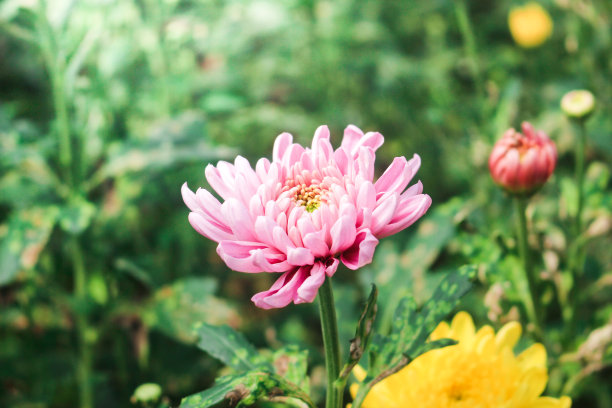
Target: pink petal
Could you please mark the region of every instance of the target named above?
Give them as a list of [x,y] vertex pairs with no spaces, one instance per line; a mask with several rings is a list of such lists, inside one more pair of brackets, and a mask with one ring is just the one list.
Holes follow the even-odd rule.
[[307,277],[307,274],[311,267],[302,267],[293,271],[283,274],[268,291],[261,292],[252,297],[252,301],[259,307],[265,309],[285,307],[295,299],[296,299],[297,290]]
[[209,164],[205,169],[205,175],[208,182],[213,189],[224,199],[228,199],[234,196],[234,192],[235,194],[233,183],[231,185],[227,185],[223,179],[218,169],[213,166],[214,165]]
[[431,199],[429,195],[423,194],[406,199],[407,202],[401,202],[396,213],[390,223],[379,231],[376,235],[379,239],[396,233],[406,228],[411,225],[427,212],[431,204]]
[[339,260],[335,258],[332,258],[330,263],[326,266],[325,272],[328,277],[330,277],[334,275],[337,270],[339,264]]
[[400,197],[400,201],[407,198],[407,197],[411,197],[422,193],[423,189],[423,186],[420,180],[419,181],[410,187],[402,193]]
[[273,150],[273,161],[278,162],[282,161],[284,155],[288,148],[293,143],[293,138],[291,134],[284,132],[279,135],[275,140]]
[[254,224],[252,218],[245,205],[235,198],[231,198],[222,203],[221,210],[225,220],[238,240],[247,241],[257,241],[254,229]]
[[219,242],[223,240],[229,240],[234,239],[234,235],[220,227],[216,224],[205,217],[202,213],[198,212],[191,212],[188,217],[189,222],[196,231],[202,235],[216,242]]
[[374,234],[376,234],[389,223],[395,214],[397,209],[398,205],[399,194],[394,192],[388,193],[380,199],[372,213],[372,219],[371,228]]
[[367,264],[371,263],[376,247],[379,241],[367,228],[358,233],[353,245],[343,253],[341,257],[342,261],[349,269],[356,270]]
[[325,267],[322,263],[318,262],[314,264],[310,270],[310,274],[304,281],[297,291],[297,297],[295,301],[296,304],[305,303],[309,303],[313,302],[317,294],[319,288],[323,283],[326,276],[325,271]]
[[376,204],[376,192],[375,187],[370,181],[366,181],[362,183],[359,189],[356,202],[356,206],[360,209],[367,208],[373,209]]
[[313,139],[311,148],[314,151],[318,149],[320,140],[329,140],[330,136],[330,132],[328,126],[324,125],[320,125],[316,130]]
[[181,193],[183,198],[183,200],[186,205],[191,211],[195,211],[199,209],[199,207],[197,203],[196,196],[188,187],[187,182],[186,182],[182,185],[181,189]]
[[247,272],[251,273],[258,272],[262,272],[261,268],[254,263],[255,258],[254,257],[253,252],[265,248],[266,246],[260,243],[253,242],[233,241],[228,240],[226,241],[221,241],[217,248],[217,253],[223,260],[230,269],[241,272]]
[[325,242],[324,237],[324,231],[319,230],[315,232],[307,234],[302,237],[305,247],[311,251],[315,257],[322,257],[326,256],[330,254],[329,248]]
[[348,216],[344,216],[339,219],[336,222],[330,230],[332,241],[330,252],[333,254],[339,253],[345,250],[352,245],[355,239],[356,233],[355,220]]
[[363,136],[363,132],[359,128],[354,125],[349,125],[344,131],[343,139],[341,143],[341,147],[352,157],[357,150],[359,141]]
[[376,192],[396,191],[396,192],[401,193],[406,187],[419,169],[421,161],[419,156],[415,154],[409,162],[403,157],[396,157],[393,162],[378,180],[375,184]]
[[356,158],[357,168],[357,174],[362,176],[364,180],[371,181],[373,180],[375,168],[375,154],[373,150],[366,147],[362,147],[358,150],[358,154]]
[[289,264],[297,266],[309,265],[313,264],[315,259],[312,253],[308,249],[304,248],[289,248],[287,251],[287,260]]
[[378,132],[369,132],[364,135],[360,142],[362,146],[368,147],[375,151],[384,143],[384,137]]

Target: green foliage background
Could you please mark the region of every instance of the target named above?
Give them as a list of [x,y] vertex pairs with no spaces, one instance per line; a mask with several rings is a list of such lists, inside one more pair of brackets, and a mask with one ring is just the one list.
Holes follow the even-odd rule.
[[[586,341],[612,325],[612,195],[609,182],[612,151],[612,4],[608,0],[542,1],[555,21],[552,37],[538,49],[522,49],[513,42],[507,27],[507,12],[519,3],[508,1],[285,0],[226,1],[204,0],[3,0],[0,9],[0,407],[77,407],[78,344],[90,345],[95,407],[129,407],[133,388],[144,382],[158,382],[171,405],[211,384],[221,365],[196,348],[193,323],[227,324],[243,332],[257,347],[279,349],[282,344],[296,344],[309,351],[312,397],[318,402],[323,394],[322,357],[316,307],[307,305],[263,312],[249,303],[251,295],[270,286],[272,277],[231,273],[216,256],[215,246],[191,229],[180,195],[180,185],[205,186],[203,165],[240,154],[252,160],[271,155],[272,140],[284,130],[306,145],[319,124],[329,124],[336,145],[347,123],[382,132],[386,139],[376,158],[381,172],[395,156],[419,153],[423,163],[418,175],[435,204],[419,224],[379,245],[374,264],[357,273],[340,269],[335,279],[341,335],[345,351],[372,281],[380,288],[379,329],[390,330],[395,307],[407,292],[421,305],[445,272],[465,263],[479,264],[478,285],[461,304],[481,323],[501,324],[511,318],[526,319],[521,304],[521,287],[514,284],[518,266],[510,201],[490,180],[486,163],[493,142],[508,128],[528,119],[556,141],[560,159],[554,176],[528,208],[546,308],[546,332],[551,368],[548,395],[570,392],[576,407],[611,407],[612,339],[601,334],[596,347]],[[586,230],[580,237],[587,249],[585,273],[580,282],[571,281],[567,272],[571,218],[575,214],[574,131],[559,109],[560,96],[575,87],[592,90],[599,106],[588,124]],[[574,313],[577,325],[569,327],[563,323],[563,313]],[[572,292],[571,303],[559,295]]]

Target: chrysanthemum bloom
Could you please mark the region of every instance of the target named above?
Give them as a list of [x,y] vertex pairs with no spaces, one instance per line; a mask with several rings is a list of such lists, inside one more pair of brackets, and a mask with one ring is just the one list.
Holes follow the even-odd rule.
[[553,172],[556,165],[557,153],[555,145],[543,131],[535,131],[531,124],[524,121],[522,125],[523,135],[512,128],[506,131],[503,136],[495,145],[489,158],[489,167],[491,175],[494,181],[510,193],[522,195],[527,195],[536,191],[546,182]]
[[513,8],[509,14],[508,22],[510,31],[513,38],[517,44],[525,48],[531,48],[536,47],[542,44],[548,39],[552,32],[553,26],[552,20],[548,12],[537,3],[531,2],[521,7]]
[[[403,408],[408,407],[431,408],[569,408],[572,402],[568,397],[556,398],[540,396],[547,385],[546,351],[542,344],[534,344],[516,356],[513,350],[521,334],[521,325],[516,322],[509,323],[496,333],[491,326],[484,326],[477,331],[469,314],[460,311],[454,318],[450,326],[446,322],[441,323],[431,335],[431,339],[451,338],[459,342],[455,345],[430,351],[420,356],[400,371],[376,384],[365,398],[362,408]],[[363,370],[358,366],[354,372],[359,379],[366,377]],[[355,396],[359,387],[355,383],[351,388],[351,395]]]
[[183,199],[191,211],[189,221],[199,233],[219,243],[216,251],[230,269],[242,272],[268,272],[281,274],[269,290],[256,294],[252,299],[257,306],[265,309],[283,307],[291,303],[312,302],[326,277],[334,275],[340,260],[350,269],[357,269],[371,262],[376,247],[380,238],[396,233],[411,225],[425,213],[431,204],[431,198],[422,192],[422,184],[418,182],[406,189],[421,164],[418,154],[410,160],[398,156],[381,177],[374,181],[375,152],[384,142],[383,136],[376,132],[365,133],[351,124],[345,130],[340,148],[334,150],[330,143],[328,126],[320,126],[315,133],[311,149],[292,142],[291,134],[285,133],[278,136],[274,144],[272,161],[262,157],[253,169],[245,158],[238,156],[233,165],[224,161],[206,167],[205,174],[209,184],[224,199],[222,203],[205,189],[198,189],[195,194],[184,184],[182,190]]
[[589,90],[574,90],[567,93],[562,97],[561,104],[561,108],[566,115],[571,118],[580,119],[585,118],[591,114],[595,107],[595,97]]

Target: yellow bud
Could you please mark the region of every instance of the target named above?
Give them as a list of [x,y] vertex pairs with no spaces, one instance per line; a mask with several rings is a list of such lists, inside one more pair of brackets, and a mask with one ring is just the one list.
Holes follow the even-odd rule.
[[548,12],[537,3],[533,2],[520,7],[513,8],[509,14],[508,22],[510,31],[513,38],[517,44],[525,48],[531,48],[539,46],[548,39],[552,32],[553,26],[553,22]]

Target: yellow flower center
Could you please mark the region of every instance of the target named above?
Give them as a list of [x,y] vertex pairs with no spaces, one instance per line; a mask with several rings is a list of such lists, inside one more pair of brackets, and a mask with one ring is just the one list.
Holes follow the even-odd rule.
[[308,212],[312,212],[320,206],[321,202],[325,200],[325,195],[326,189],[320,185],[316,184],[308,186],[304,184],[302,184],[294,187],[296,188],[295,192],[294,199],[297,205],[304,206]]

